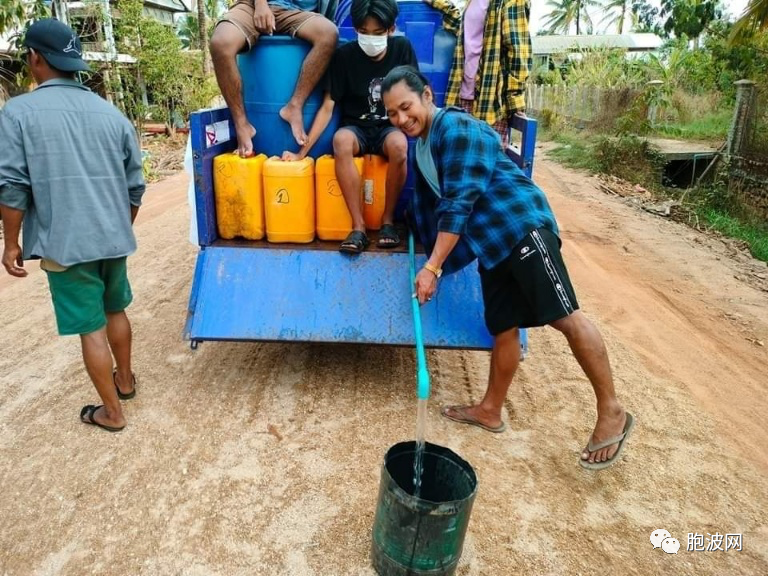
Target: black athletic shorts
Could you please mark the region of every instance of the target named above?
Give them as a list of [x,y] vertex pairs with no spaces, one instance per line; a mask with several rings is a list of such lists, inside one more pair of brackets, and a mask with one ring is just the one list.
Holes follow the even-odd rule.
[[511,255],[492,269],[479,268],[480,272],[486,325],[493,336],[515,327],[525,328],[543,326],[569,315],[579,308],[572,285],[560,252],[560,239],[547,229],[539,229],[531,232],[514,248]]

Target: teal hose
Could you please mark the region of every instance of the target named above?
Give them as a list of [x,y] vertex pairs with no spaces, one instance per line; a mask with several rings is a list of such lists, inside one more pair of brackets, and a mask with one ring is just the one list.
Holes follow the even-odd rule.
[[409,237],[408,241],[410,261],[410,279],[412,294],[412,308],[417,358],[417,387],[418,399],[425,400],[429,398],[430,392],[430,379],[427,367],[426,357],[423,339],[422,327],[419,302],[415,290],[416,263],[415,262],[415,244],[413,232],[409,230]]

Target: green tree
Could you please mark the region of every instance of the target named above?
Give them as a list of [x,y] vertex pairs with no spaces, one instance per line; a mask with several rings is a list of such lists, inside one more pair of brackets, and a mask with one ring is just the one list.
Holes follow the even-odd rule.
[[549,0],[546,5],[552,8],[544,25],[545,29],[551,34],[569,34],[574,24],[577,35],[582,33],[582,23],[584,23],[589,34],[592,32],[593,24],[587,8],[596,4],[596,0]]
[[700,36],[714,20],[720,18],[721,14],[718,0],[661,0],[661,8],[660,15],[663,21],[662,29],[668,36],[672,34],[678,38],[687,38],[694,41],[694,49],[698,49],[698,41]]
[[606,23],[607,27],[615,26],[618,33],[623,35],[626,22],[631,16],[631,8],[632,10],[631,0],[607,0],[602,7],[606,13],[605,17],[601,20],[600,24]]
[[0,35],[19,28],[23,28],[26,24],[34,20],[49,16],[50,12],[44,1],[45,0],[2,0],[0,3]]
[[210,69],[207,51],[208,46],[207,41],[207,23],[206,8],[204,0],[197,0],[197,12],[198,30],[199,46],[202,56],[202,71],[204,76],[206,76],[210,73]]
[[185,118],[191,110],[206,106],[215,92],[211,79],[201,73],[200,53],[186,53],[182,51],[182,44],[174,29],[144,15],[142,0],[119,0],[120,17],[115,22],[115,34],[118,39],[118,52],[128,54],[135,58],[136,64],[128,69],[121,67],[121,84],[112,90],[122,92],[124,96],[120,104],[127,116],[133,120],[139,129],[149,111],[144,99],[145,90],[158,112],[162,121],[173,127],[178,117]]
[[11,45],[18,51],[20,51],[23,34],[29,24],[36,20],[50,16],[50,10],[43,0],[0,0],[0,36],[10,32],[14,32],[9,39]]
[[632,30],[636,32],[657,32],[659,25],[659,9],[649,3],[648,0],[632,0],[631,6],[632,26]]
[[741,42],[749,40],[752,35],[759,31],[768,29],[768,0],[751,0],[743,13],[734,26],[730,38],[732,42]]

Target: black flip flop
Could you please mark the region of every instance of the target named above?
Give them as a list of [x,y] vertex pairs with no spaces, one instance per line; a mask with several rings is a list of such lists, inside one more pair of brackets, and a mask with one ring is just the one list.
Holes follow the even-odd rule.
[[122,393],[116,383],[116,377],[117,369],[114,369],[112,375],[118,397],[122,400],[125,400],[134,398],[136,394],[136,387],[137,383],[136,378],[134,373],[132,373],[132,378],[133,390],[128,393]]
[[358,254],[364,251],[369,245],[369,241],[365,233],[357,230],[353,230],[340,245],[339,251],[354,254]]
[[391,224],[384,224],[379,231],[377,245],[380,248],[388,249],[396,247],[400,245],[401,239],[395,226]]
[[85,405],[81,410],[80,415],[80,419],[84,424],[93,425],[111,432],[120,432],[125,427],[114,427],[99,423],[94,418],[94,413],[104,405]]

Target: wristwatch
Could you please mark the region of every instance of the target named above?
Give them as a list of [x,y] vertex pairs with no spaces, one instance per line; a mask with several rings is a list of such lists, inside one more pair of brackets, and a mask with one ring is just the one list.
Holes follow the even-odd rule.
[[442,269],[434,266],[430,264],[428,262],[424,264],[424,268],[434,274],[436,278],[440,278],[442,274]]

